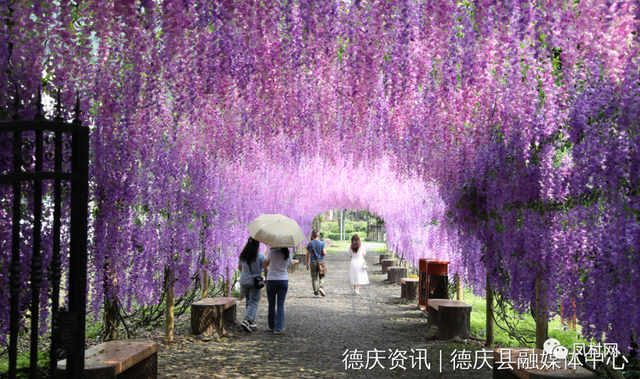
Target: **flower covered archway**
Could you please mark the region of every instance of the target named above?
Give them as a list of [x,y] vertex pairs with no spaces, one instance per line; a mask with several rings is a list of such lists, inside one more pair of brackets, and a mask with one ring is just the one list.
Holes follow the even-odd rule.
[[[166,268],[177,274],[175,292],[183,292],[205,256],[207,272],[218,277],[234,266],[249,221],[261,213],[284,213],[308,229],[315,215],[331,207],[368,209],[386,218],[389,244],[412,262],[428,255],[451,259],[455,271],[480,290],[487,280],[523,310],[533,299],[536,278],[543,280],[546,303],[554,310],[560,302],[568,310],[575,299],[578,316],[589,336],[604,334],[624,348],[640,330],[639,212],[638,195],[640,95],[637,26],[640,11],[635,1],[582,1],[578,2],[476,1],[232,1],[18,1],[3,2],[4,27],[0,32],[0,100],[11,103],[15,86],[34,97],[40,84],[80,91],[92,130],[92,180],[91,299],[95,310],[105,297],[104,277],[118,278],[117,295],[129,305],[155,302]],[[8,267],[0,264],[0,292],[7,293]],[[0,326],[8,316],[7,296],[0,296]],[[2,238],[8,240],[8,214],[3,207]],[[4,106],[0,117],[7,120],[12,111]],[[10,249],[2,248],[4,262]]]

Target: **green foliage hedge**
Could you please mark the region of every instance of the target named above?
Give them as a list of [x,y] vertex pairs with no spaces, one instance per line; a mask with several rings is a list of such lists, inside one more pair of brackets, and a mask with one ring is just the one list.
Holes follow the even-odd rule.
[[[367,225],[366,221],[347,221],[345,224],[346,233],[350,238],[353,233],[358,233],[362,239],[367,230]],[[324,232],[324,234],[335,234],[339,235],[340,233],[338,222],[323,222],[321,228],[321,232]]]

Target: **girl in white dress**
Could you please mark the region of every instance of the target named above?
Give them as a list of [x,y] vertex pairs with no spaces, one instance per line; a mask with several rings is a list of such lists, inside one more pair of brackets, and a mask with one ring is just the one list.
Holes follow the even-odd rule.
[[349,249],[349,253],[351,258],[350,277],[350,281],[354,287],[354,294],[357,296],[361,296],[359,291],[360,285],[364,285],[369,283],[366,267],[364,267],[366,253],[365,249],[362,245],[358,234],[354,234],[351,239],[351,245]]

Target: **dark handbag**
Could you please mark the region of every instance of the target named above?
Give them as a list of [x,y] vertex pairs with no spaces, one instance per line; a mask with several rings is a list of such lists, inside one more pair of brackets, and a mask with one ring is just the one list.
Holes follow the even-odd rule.
[[260,289],[264,287],[265,285],[264,280],[262,276],[254,277],[253,276],[251,268],[251,263],[248,264],[251,276],[253,277],[254,283],[255,288]]

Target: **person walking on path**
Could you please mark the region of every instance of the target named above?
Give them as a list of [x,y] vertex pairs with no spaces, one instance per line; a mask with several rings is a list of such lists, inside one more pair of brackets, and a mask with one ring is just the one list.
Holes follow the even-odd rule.
[[268,302],[268,319],[269,331],[273,330],[274,334],[281,334],[284,326],[285,316],[284,304],[288,288],[288,276],[287,269],[292,261],[289,250],[286,248],[271,248],[268,253],[265,262],[265,266],[268,270],[266,282]]
[[369,283],[365,262],[366,250],[362,245],[358,234],[354,234],[351,239],[351,245],[349,249],[349,253],[351,258],[350,273],[350,281],[354,288],[354,295],[361,296],[359,290],[361,285],[365,285]]
[[318,240],[319,236],[319,231],[314,229],[311,235],[312,241],[307,244],[306,263],[306,270],[310,269],[312,281],[312,285],[314,293],[314,297],[326,296],[325,292],[323,288],[325,275],[324,273],[320,274],[319,266],[319,262],[323,262],[326,254],[326,250],[324,242]]
[[246,331],[251,332],[256,327],[255,323],[256,315],[261,294],[261,289],[254,286],[254,277],[262,276],[262,272],[265,267],[265,258],[263,254],[259,254],[259,250],[260,242],[250,237],[247,243],[243,249],[239,257],[239,264],[238,268],[241,274],[239,280],[243,295],[246,299],[246,311],[244,319],[241,325]]

